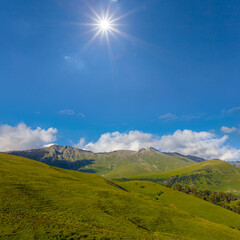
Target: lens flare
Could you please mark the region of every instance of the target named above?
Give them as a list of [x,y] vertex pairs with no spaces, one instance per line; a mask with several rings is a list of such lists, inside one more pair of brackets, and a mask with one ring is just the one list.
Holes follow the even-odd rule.
[[92,34],[92,36],[86,43],[83,47],[81,51],[81,53],[82,53],[86,52],[96,39],[99,38],[102,40],[106,39],[109,55],[112,55],[111,39],[114,38],[116,40],[120,39],[116,36],[120,36],[131,42],[135,44],[139,41],[138,40],[130,35],[120,30],[121,26],[127,26],[120,21],[138,10],[138,8],[135,9],[120,15],[117,13],[118,9],[114,11],[110,9],[111,4],[106,7],[105,10],[97,11],[92,7],[89,3],[85,2],[87,6],[91,12],[91,14],[88,14],[89,19],[91,19],[91,23],[84,23],[80,24],[91,28],[85,33]]
[[86,23],[83,25],[88,26],[91,28],[88,32],[93,34],[93,35],[83,48],[82,51],[86,51],[90,46],[99,36],[103,39],[106,39],[108,45],[110,48],[110,36],[114,36],[116,34],[121,34],[120,30],[117,28],[121,25],[117,22],[121,19],[127,16],[129,14],[125,14],[121,16],[115,16],[116,12],[111,11],[109,6],[104,10],[106,11],[101,11],[101,14],[96,11],[90,6],[88,5],[89,9],[91,10],[92,14],[88,16],[91,18],[91,23]]
[[110,21],[106,19],[107,20],[104,19],[100,21],[99,24],[99,28],[104,31],[107,31],[111,29],[111,22]]

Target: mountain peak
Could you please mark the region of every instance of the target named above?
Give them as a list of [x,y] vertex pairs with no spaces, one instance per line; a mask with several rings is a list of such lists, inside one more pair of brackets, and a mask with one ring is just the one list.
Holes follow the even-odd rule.
[[143,152],[147,150],[144,148],[142,148],[137,151],[139,152]]
[[158,152],[160,151],[152,147],[148,147],[150,148],[142,148],[137,151],[139,152]]
[[53,148],[58,148],[63,147],[57,144],[53,144],[51,145],[47,145],[42,148],[46,149]]
[[149,150],[152,151],[158,152],[160,151],[152,147],[150,147]]

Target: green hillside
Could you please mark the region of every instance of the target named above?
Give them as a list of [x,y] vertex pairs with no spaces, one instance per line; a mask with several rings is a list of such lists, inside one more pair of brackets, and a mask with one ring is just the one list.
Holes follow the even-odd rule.
[[222,191],[233,192],[238,194],[240,191],[240,169],[233,166],[229,163],[224,161],[216,160],[209,160],[203,162],[177,169],[158,174],[148,174],[129,178],[124,180],[146,180],[156,182],[154,183],[166,184],[171,186],[177,183],[184,185],[194,186],[199,189],[207,189],[217,191]]
[[221,207],[212,204],[201,199],[195,197],[160,185],[152,182],[146,181],[128,181],[130,182],[118,183],[120,185],[129,191],[133,191],[158,200],[176,207],[176,208],[181,209],[195,216],[199,216],[200,217],[205,218],[216,223],[224,224],[225,225],[236,228],[240,230],[240,215],[232,212]]
[[92,152],[86,151],[77,148],[55,145],[50,147],[40,149],[14,152],[10,152],[10,154],[29,158],[57,167],[91,173],[96,173],[107,178],[127,177],[141,174],[158,173],[196,163],[191,159],[191,156],[187,157],[175,153],[171,154],[166,153],[162,153],[152,148],[145,149],[141,149],[138,151],[118,151],[107,153],[100,153],[96,154]]
[[[97,175],[66,170],[53,167],[28,159],[0,153],[0,239],[19,239],[23,240],[36,239],[128,239],[187,239],[222,240],[229,239],[236,240],[240,238],[240,231],[231,228],[221,221],[215,223],[205,216],[199,217],[185,211],[178,207],[167,204],[150,196],[135,192],[118,185]],[[215,205],[209,205],[209,210],[214,211]],[[223,216],[227,210],[222,209]],[[212,218],[218,218],[218,214]],[[238,226],[232,222],[232,226]],[[231,217],[228,218],[233,221]]]

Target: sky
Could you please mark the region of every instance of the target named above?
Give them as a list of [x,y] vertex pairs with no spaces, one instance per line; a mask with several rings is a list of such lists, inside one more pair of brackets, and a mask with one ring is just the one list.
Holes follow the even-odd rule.
[[[41,147],[52,143],[74,146],[96,152],[111,151],[121,149],[129,149],[136,150],[142,147],[154,147],[162,151],[170,151],[210,158],[228,160],[240,160],[240,67],[240,0],[198,0],[194,1],[180,0],[57,0],[10,0],[2,0],[0,8],[0,79],[1,83],[0,106],[0,151],[29,149]],[[114,35],[109,32],[108,41],[105,34],[97,36],[94,41],[90,41],[96,33],[95,27],[94,12],[105,15],[108,9],[117,18]]]

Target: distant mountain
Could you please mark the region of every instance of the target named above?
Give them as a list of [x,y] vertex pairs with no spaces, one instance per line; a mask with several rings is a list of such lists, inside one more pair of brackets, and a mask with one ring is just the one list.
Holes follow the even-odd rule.
[[134,151],[124,150],[107,153],[95,153],[68,146],[53,145],[53,146],[40,149],[21,151],[17,151],[7,152],[10,154],[30,158],[45,163],[49,165],[74,170],[78,170],[82,172],[95,173],[108,178],[127,177],[141,174],[154,173],[158,173],[190,165],[195,163],[195,160],[199,161],[198,158],[189,157],[175,153],[163,153],[153,148],[141,149],[138,151]]
[[129,180],[139,180],[150,181],[161,184],[166,184],[171,186],[177,183],[179,183],[183,185],[194,186],[199,189],[207,189],[217,191],[223,191],[234,192],[240,195],[240,169],[231,165],[230,163],[224,161],[218,160],[209,160],[202,162],[198,163],[177,169],[167,171],[162,173],[156,174],[148,174],[127,178],[129,179],[123,179],[124,181]]
[[190,159],[196,162],[202,162],[206,160],[206,159],[194,156],[190,155],[183,155],[179,153],[173,152],[175,153],[166,153],[164,154],[172,155],[176,155],[189,158]]
[[48,239],[55,240],[59,239],[118,240],[122,239],[133,240],[219,240],[240,240],[240,234],[240,220],[240,215],[197,198],[154,184],[143,182],[131,182],[131,185],[127,184],[120,185],[95,174],[89,174],[57,168],[26,158],[5,154],[0,154],[0,239],[8,240],[19,239]]
[[233,162],[228,162],[231,164],[236,167],[240,168],[240,161],[237,161]]

